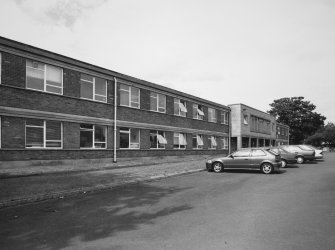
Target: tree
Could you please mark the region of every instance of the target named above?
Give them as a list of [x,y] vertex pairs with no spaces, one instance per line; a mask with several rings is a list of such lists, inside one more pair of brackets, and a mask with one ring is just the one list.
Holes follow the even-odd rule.
[[303,97],[293,97],[289,98],[288,97],[275,100],[270,104],[271,110],[268,111],[270,114],[276,116],[277,122],[290,126],[290,144],[300,144],[304,142],[306,138],[312,135],[324,126],[325,117],[318,113],[314,112],[316,106],[309,101],[305,101]]
[[333,123],[328,123],[325,127],[323,133],[323,140],[324,144],[331,147],[335,147],[335,124]]

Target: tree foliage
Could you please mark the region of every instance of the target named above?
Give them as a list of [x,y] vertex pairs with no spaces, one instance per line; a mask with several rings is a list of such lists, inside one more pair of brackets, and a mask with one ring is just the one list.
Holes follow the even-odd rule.
[[335,124],[333,123],[328,123],[328,124],[319,130],[313,135],[307,138],[306,141],[309,144],[316,145],[314,146],[319,146],[323,145],[331,147],[335,147]]
[[277,122],[290,126],[290,144],[299,144],[304,142],[306,138],[314,134],[324,126],[324,122],[327,118],[314,111],[316,106],[309,101],[305,101],[303,97],[293,97],[289,98],[288,97],[275,100],[270,104],[271,110],[268,111],[270,114],[276,116]]

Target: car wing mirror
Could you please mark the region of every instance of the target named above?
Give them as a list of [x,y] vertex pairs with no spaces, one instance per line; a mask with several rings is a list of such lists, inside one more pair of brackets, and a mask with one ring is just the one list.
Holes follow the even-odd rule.
[[234,156],[233,155],[229,155],[228,157],[234,159]]

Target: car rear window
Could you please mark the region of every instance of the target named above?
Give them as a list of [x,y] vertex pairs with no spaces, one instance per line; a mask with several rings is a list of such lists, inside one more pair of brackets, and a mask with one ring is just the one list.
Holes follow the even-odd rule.
[[268,149],[267,151],[273,155],[278,156],[279,156],[279,153],[275,152],[274,149]]
[[264,151],[259,149],[254,150],[252,151],[252,155],[253,157],[264,156],[266,155]]

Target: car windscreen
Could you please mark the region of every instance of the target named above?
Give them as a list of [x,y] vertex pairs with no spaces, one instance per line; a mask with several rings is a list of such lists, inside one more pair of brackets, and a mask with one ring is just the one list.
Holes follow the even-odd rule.
[[310,147],[305,145],[300,145],[298,146],[304,150],[314,150]]
[[272,154],[276,156],[277,156],[280,154],[274,151],[277,149],[268,149],[267,151]]

